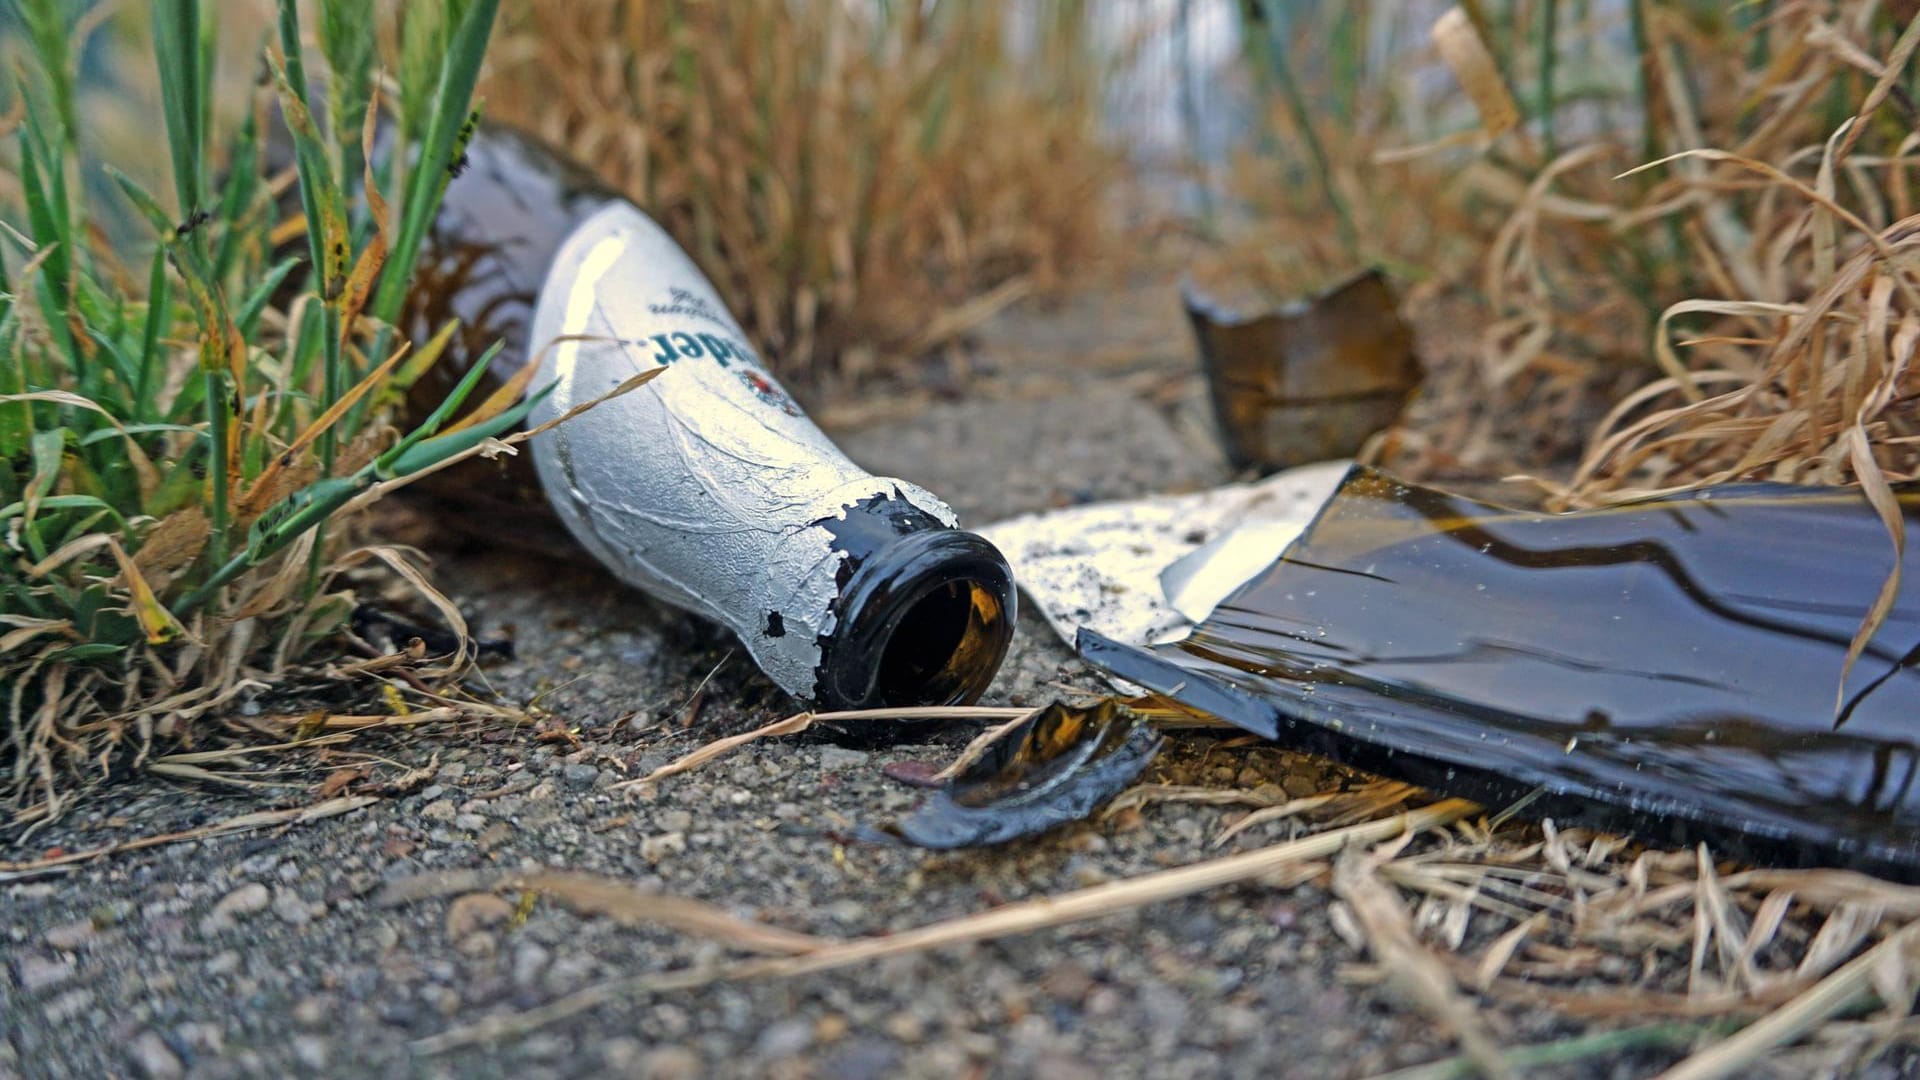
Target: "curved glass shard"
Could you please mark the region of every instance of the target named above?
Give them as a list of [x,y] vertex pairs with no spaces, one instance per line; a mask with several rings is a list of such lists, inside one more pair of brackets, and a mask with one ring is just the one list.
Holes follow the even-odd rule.
[[[1839,864],[1920,879],[1920,558],[1907,546],[1900,596],[1834,703],[1849,642],[1893,566],[1895,547],[1884,525],[1858,491],[1760,484],[1734,486],[1603,510],[1556,514],[1515,511],[1396,481],[1380,472],[1357,467],[1296,545],[1225,601],[1185,641],[1143,650],[1083,632],[1081,653],[1117,675],[1246,728],[1384,774],[1497,805],[1539,792],[1528,813],[1634,832],[1659,843],[1706,839],[1718,850],[1770,862]],[[1920,511],[1920,488],[1897,492],[1911,531]]]
[[1085,818],[1132,783],[1155,757],[1164,739],[1141,715],[1110,698],[1087,707],[1052,704],[1007,735],[914,812],[887,831],[920,847],[944,849],[1002,843]]

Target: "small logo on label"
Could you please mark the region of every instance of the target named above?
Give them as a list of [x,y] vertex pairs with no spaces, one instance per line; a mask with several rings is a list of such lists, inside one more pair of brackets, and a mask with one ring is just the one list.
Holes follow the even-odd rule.
[[780,409],[792,417],[801,415],[796,405],[784,391],[765,376],[754,370],[743,368],[736,371],[741,381],[765,403]]

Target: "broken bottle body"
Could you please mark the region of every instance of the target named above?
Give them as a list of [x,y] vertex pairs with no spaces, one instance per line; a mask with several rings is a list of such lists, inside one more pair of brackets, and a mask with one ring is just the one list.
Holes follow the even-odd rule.
[[959,528],[944,502],[908,481],[871,475],[848,459],[805,415],[765,369],[707,278],[659,225],[630,203],[593,188],[529,139],[494,131],[475,140],[467,175],[451,184],[436,232],[430,301],[416,306],[426,317],[460,315],[472,340],[506,339],[514,362],[541,365],[530,386],[553,388],[529,419],[539,425],[598,399],[639,374],[664,369],[639,389],[605,400],[530,442],[536,482],[569,534],[623,581],[730,627],[773,681],[792,693],[836,708],[965,703],[977,699],[994,676],[1011,640],[1016,601],[1011,571],[991,543]]
[[[1500,807],[1526,802],[1526,812],[1667,841],[1708,840],[1715,852],[1774,862],[1844,865],[1911,880],[1920,879],[1920,737],[1912,718],[1920,680],[1920,557],[1911,543],[1897,549],[1875,508],[1860,491],[1745,483],[1596,510],[1554,514],[1503,509],[1356,468],[1285,554],[1220,603],[1186,639],[1145,649],[1083,631],[1081,653],[1116,675],[1239,726],[1373,771]],[[1887,614],[1849,671],[1849,645],[1895,566],[1900,587]],[[1920,521],[1920,490],[1904,486],[1895,493],[1908,537]]]

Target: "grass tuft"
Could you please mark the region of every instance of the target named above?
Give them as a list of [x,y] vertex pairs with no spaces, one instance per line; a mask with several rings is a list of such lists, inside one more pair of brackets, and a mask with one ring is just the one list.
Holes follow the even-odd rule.
[[[330,72],[325,108],[315,108],[298,0],[280,0],[280,35],[264,60],[273,77],[247,109],[214,110],[212,60],[222,5],[192,0],[152,0],[150,24],[173,187],[170,200],[78,150],[74,91],[79,22],[53,0],[18,0],[33,64],[16,133],[18,205],[5,209],[7,275],[0,294],[0,688],[0,786],[19,820],[46,820],[60,811],[75,776],[102,776],[128,747],[144,752],[155,737],[191,740],[196,722],[292,670],[314,643],[339,631],[354,602],[331,568],[338,549],[322,530],[344,513],[419,473],[481,450],[523,418],[531,400],[440,431],[473,383],[419,429],[400,435],[370,402],[393,399],[410,343],[393,341],[390,321],[413,270],[420,233],[437,208],[495,15],[497,0],[445,5],[445,35],[408,51],[402,132],[418,133],[419,161],[409,176],[369,167],[377,108],[374,10],[366,0],[321,0],[317,21],[320,56]],[[263,174],[262,132],[276,103],[296,149],[300,219],[278,220],[275,178]],[[134,221],[140,274],[127,275],[101,224]],[[76,178],[105,171],[108,199],[96,205]],[[303,235],[305,258],[285,258],[276,239]],[[239,114],[231,130],[212,131],[215,115]]]
[[[1560,505],[1593,505],[1735,478],[1875,485],[1920,476],[1920,440],[1911,409],[1920,381],[1912,365],[1914,170],[1913,52],[1920,30],[1909,9],[1858,1],[1721,6],[1674,0],[1595,5],[1518,0],[1468,3],[1437,21],[1397,9],[1314,3],[1289,6],[1284,35],[1277,4],[1243,26],[1253,67],[1289,77],[1266,100],[1274,136],[1241,162],[1232,192],[1249,224],[1238,242],[1214,256],[1214,273],[1251,282],[1271,300],[1303,296],[1369,262],[1406,279],[1431,372],[1414,424],[1382,446],[1401,472],[1489,478],[1522,470],[1552,478]],[[1368,49],[1358,80],[1320,54],[1338,21],[1359,18]],[[1263,55],[1266,41],[1288,45],[1284,58]]]

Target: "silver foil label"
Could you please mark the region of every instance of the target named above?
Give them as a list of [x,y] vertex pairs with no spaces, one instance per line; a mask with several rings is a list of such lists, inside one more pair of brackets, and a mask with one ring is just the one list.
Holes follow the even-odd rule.
[[816,524],[873,495],[898,495],[949,526],[955,521],[948,506],[915,484],[866,474],[824,436],[762,365],[708,280],[663,229],[631,204],[614,202],[588,218],[562,246],[538,299],[530,339],[542,366],[533,386],[556,385],[529,420],[542,424],[652,368],[669,369],[644,387],[602,404],[532,441],[532,457],[550,501],[572,534],[625,581],[731,627],[769,676],[790,693],[812,698],[820,653],[818,638],[832,633],[841,560],[828,530]]

